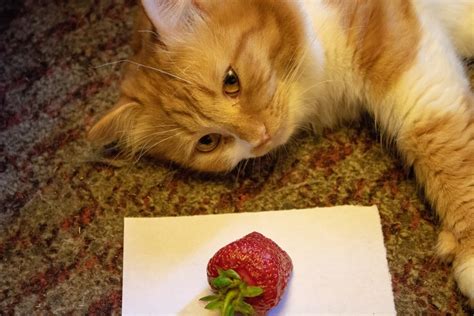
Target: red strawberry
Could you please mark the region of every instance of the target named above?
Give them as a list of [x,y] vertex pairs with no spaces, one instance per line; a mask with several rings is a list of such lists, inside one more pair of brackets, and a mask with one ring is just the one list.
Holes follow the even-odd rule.
[[259,233],[253,232],[233,242],[222,248],[210,259],[207,269],[208,282],[217,294],[200,299],[209,302],[205,307],[209,309],[220,309],[223,316],[232,315],[236,312],[245,315],[264,314],[278,304],[283,294],[293,268],[291,260],[287,253],[278,246],[275,242]]

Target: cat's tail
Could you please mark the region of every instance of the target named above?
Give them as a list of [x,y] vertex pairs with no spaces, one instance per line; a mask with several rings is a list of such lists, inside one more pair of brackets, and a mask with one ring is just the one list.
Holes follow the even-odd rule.
[[459,55],[470,58],[474,57],[474,0],[415,0],[420,5],[440,22],[447,31]]

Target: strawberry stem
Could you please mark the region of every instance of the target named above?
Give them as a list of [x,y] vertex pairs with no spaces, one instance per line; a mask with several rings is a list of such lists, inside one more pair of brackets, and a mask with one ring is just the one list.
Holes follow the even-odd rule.
[[263,291],[262,287],[250,286],[242,280],[240,276],[236,271],[231,269],[227,270],[223,270],[219,269],[218,271],[219,275],[211,280],[210,281],[211,286],[215,289],[216,294],[200,298],[202,299],[199,300],[209,302],[204,308],[212,310],[220,310],[222,316],[234,316],[234,313],[237,312],[245,316],[256,315],[254,308],[249,304],[245,302],[245,298],[250,297],[255,297],[261,295]]
[[223,315],[228,316],[234,315],[231,313],[231,309],[233,309],[232,302],[237,295],[238,295],[238,291],[236,290],[232,290],[228,292],[227,293],[225,297],[224,304],[222,309],[223,311]]

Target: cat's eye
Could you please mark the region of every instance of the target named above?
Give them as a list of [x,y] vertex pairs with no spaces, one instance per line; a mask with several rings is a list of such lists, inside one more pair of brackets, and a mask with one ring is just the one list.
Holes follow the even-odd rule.
[[224,79],[223,86],[223,90],[225,94],[231,97],[236,97],[239,95],[240,91],[240,83],[239,78],[236,72],[231,68],[229,68]]
[[209,134],[202,137],[199,140],[196,147],[198,151],[203,152],[210,152],[217,148],[219,144],[221,139],[221,135],[213,133],[214,134]]

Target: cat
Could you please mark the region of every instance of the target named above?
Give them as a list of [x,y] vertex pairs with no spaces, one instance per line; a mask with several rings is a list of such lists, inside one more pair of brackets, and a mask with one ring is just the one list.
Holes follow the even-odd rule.
[[406,165],[414,170],[418,183],[424,187],[425,196],[436,210],[442,222],[436,251],[440,257],[452,262],[454,276],[460,290],[474,308],[474,98],[460,57],[474,57],[474,0],[301,0],[297,1],[253,0],[142,0],[138,14],[135,35],[132,44],[135,54],[125,66],[120,98],[116,106],[101,118],[89,132],[90,139],[99,145],[117,141],[123,150],[133,155],[146,154],[197,170],[216,172],[231,170],[242,160],[261,156],[286,143],[298,129],[309,124],[325,128],[358,119],[362,112],[368,112],[373,117],[384,138],[394,143]]

